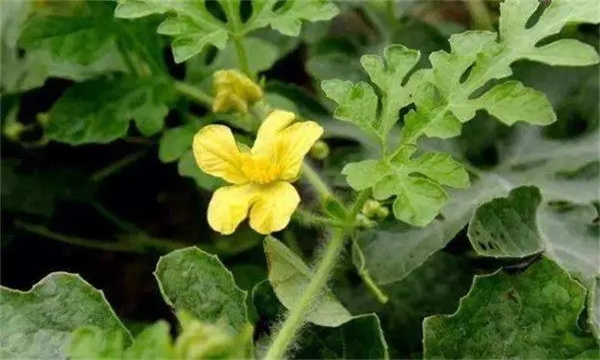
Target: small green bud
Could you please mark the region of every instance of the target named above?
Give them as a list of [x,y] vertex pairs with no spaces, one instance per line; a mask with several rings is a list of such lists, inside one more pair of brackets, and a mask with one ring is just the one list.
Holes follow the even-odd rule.
[[19,141],[20,139],[20,135],[25,131],[26,127],[21,123],[17,121],[11,121],[13,122],[9,122],[4,126],[3,133],[7,138],[13,141]]
[[48,113],[43,112],[37,114],[36,117],[37,122],[43,127],[46,127],[48,124],[50,119]]
[[363,215],[367,217],[368,218],[373,218],[378,216],[378,212],[381,207],[381,204],[377,201],[372,199],[368,199],[364,204],[361,211]]
[[330,152],[329,145],[328,147],[327,143],[321,140],[317,140],[311,148],[310,151],[310,156],[315,159],[320,160],[322,160],[328,157]]
[[368,229],[373,227],[376,226],[376,222],[371,220],[364,215],[362,214],[358,214],[356,217],[356,223],[359,227]]

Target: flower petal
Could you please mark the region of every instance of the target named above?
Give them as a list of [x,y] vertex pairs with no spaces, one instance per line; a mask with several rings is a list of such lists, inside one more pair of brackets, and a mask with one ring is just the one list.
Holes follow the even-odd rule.
[[306,121],[293,124],[278,134],[277,139],[277,162],[281,169],[280,180],[292,181],[297,178],[302,164],[303,159],[310,150],[314,143],[320,138],[323,133],[323,129],[320,125],[313,121]]
[[300,201],[300,198],[295,188],[288,182],[280,181],[265,186],[261,186],[260,194],[256,199],[250,211],[250,226],[259,233],[264,235],[284,229],[288,224],[293,213],[296,209]]
[[252,150],[253,155],[263,156],[269,159],[275,159],[274,149],[275,151],[275,140],[278,134],[294,121],[295,117],[295,114],[291,112],[280,110],[274,110],[268,115],[259,128]]
[[248,184],[244,185],[235,185],[223,187],[214,192],[208,207],[208,221],[211,228],[225,235],[233,233],[239,224],[247,217],[249,209],[259,196],[261,196],[260,188],[253,184]]
[[223,125],[209,125],[202,128],[195,136],[193,142],[193,151],[197,164],[205,173],[222,178],[230,183],[237,184],[243,184],[249,181],[241,170],[242,166],[243,158],[237,146],[231,130],[227,127]]

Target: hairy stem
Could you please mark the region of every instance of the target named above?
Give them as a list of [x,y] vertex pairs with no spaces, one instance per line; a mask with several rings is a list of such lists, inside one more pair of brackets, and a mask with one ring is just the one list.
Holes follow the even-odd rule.
[[341,230],[334,230],[333,235],[323,254],[316,271],[310,282],[303,292],[302,295],[291,311],[265,354],[264,359],[269,360],[278,360],[283,358],[289,345],[293,340],[297,332],[304,323],[305,317],[317,295],[321,292],[328,280],[340,254],[344,247],[344,232]]
[[[322,291],[330,277],[337,261],[344,247],[344,240],[346,236],[346,229],[333,229],[331,241],[327,245],[320,260],[315,273],[308,285],[304,290],[301,297],[295,305],[290,311],[286,319],[274,338],[264,357],[267,360],[274,360],[283,358],[289,345],[293,340],[298,331],[304,323],[306,315],[318,294]],[[371,196],[369,191],[362,191],[358,196],[351,209],[349,217],[352,220],[358,213],[367,199]]]
[[193,101],[205,106],[210,109],[212,106],[213,98],[208,94],[199,88],[188,83],[180,81],[175,81],[175,88],[177,92]]

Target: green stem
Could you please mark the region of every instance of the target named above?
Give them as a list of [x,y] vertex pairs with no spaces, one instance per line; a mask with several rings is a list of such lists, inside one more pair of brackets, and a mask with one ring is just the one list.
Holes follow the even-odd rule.
[[134,225],[123,219],[104,207],[104,206],[97,202],[92,202],[92,206],[102,215],[107,219],[115,224],[119,228],[124,231],[130,233],[139,233],[144,232]]
[[324,182],[316,171],[306,159],[302,164],[302,175],[305,180],[314,188],[321,200],[326,200],[334,195],[328,185]]
[[376,284],[366,268],[366,262],[363,254],[355,238],[356,237],[352,237],[352,244],[354,252],[359,258],[360,266],[357,268],[358,274],[361,278],[363,282],[375,297],[379,303],[384,304],[390,299],[387,296]]
[[265,354],[264,359],[269,360],[277,360],[282,359],[289,345],[293,340],[297,332],[303,324],[307,313],[313,305],[313,302],[322,289],[326,284],[337,261],[344,247],[344,232],[341,230],[334,230],[333,235],[325,250],[322,258],[313,277],[308,285],[304,290],[299,300],[291,310],[288,316]]
[[491,30],[493,26],[492,18],[486,5],[482,0],[466,0],[465,4],[475,24],[476,28],[483,30]]
[[110,164],[91,175],[92,181],[97,182],[102,180],[143,157],[148,153],[148,149],[143,149],[136,152],[126,156],[119,160],[115,162]]
[[[298,302],[290,311],[282,326],[274,338],[264,357],[267,360],[283,358],[288,347],[303,324],[307,313],[313,305],[313,302],[326,284],[330,277],[333,269],[344,247],[344,241],[347,229],[334,229],[332,237],[324,251],[315,273],[308,285],[304,290]],[[357,197],[350,211],[350,219],[355,218],[364,204],[370,197],[370,191],[361,191]]]
[[46,227],[41,225],[33,224],[17,219],[14,224],[18,228],[43,237],[72,245],[101,250],[117,252],[126,252],[143,253],[143,249],[140,247],[132,243],[124,243],[110,242],[83,238],[65,235],[51,231]]
[[207,107],[208,108],[212,107],[213,98],[208,94],[202,90],[197,87],[182,81],[175,81],[175,88],[177,92],[186,97],[194,101]]
[[253,78],[252,74],[250,72],[249,64],[248,59],[244,45],[242,40],[243,38],[237,35],[232,37],[235,45],[237,55],[241,70],[247,75],[251,78]]

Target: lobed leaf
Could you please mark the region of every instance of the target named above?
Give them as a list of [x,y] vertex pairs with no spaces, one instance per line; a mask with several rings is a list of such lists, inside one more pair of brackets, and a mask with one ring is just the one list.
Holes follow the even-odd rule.
[[373,187],[373,198],[380,200],[384,200],[392,196],[397,196],[392,206],[395,217],[414,226],[424,226],[433,220],[447,201],[449,197],[441,185],[463,188],[469,185],[468,174],[462,165],[452,159],[448,154],[440,153],[427,153],[414,159],[410,157],[414,149],[406,149],[390,161],[382,160],[368,160],[346,165],[342,171],[351,187],[358,191]]
[[597,350],[597,345],[594,339],[581,333],[577,326],[577,320],[585,303],[585,290],[557,265],[550,260],[542,258],[522,273],[511,274],[500,272],[486,276],[476,276],[469,294],[462,299],[456,313],[452,315],[438,315],[426,318],[423,324],[425,358],[497,358],[501,359],[514,357],[535,358],[573,358]]
[[2,298],[0,305],[0,322],[4,325],[0,335],[0,347],[4,358],[24,359],[44,358],[67,359],[66,349],[71,340],[73,331],[83,326],[94,326],[101,329],[112,332],[126,344],[130,342],[131,338],[128,331],[119,320],[107,302],[102,292],[94,288],[77,275],[56,272],[47,276],[26,292],[0,287]]

